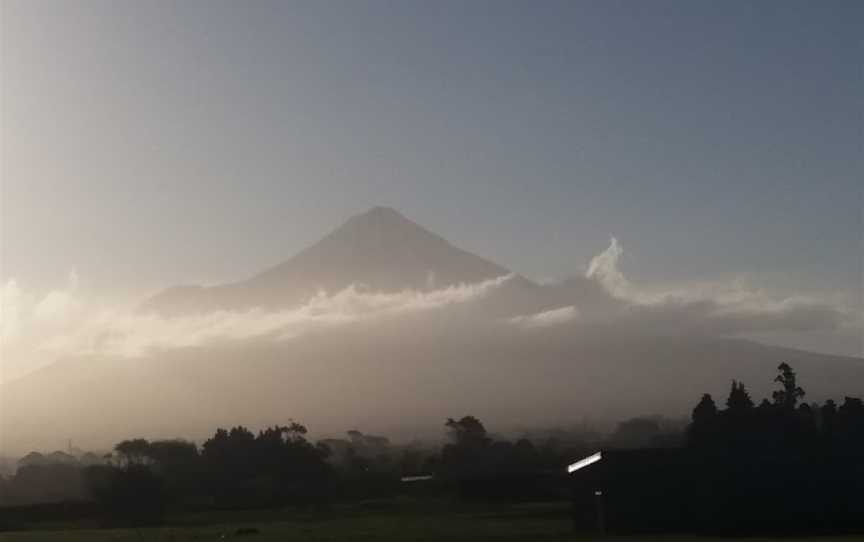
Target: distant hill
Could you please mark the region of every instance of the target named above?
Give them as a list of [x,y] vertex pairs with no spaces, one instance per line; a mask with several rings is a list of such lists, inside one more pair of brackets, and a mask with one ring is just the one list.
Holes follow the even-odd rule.
[[462,283],[472,283],[509,274],[508,269],[457,247],[388,207],[374,207],[365,213],[355,216],[314,244],[289,259],[246,280],[212,287],[180,286],[169,288],[151,298],[142,308],[164,315],[175,315],[206,312],[219,309],[238,310],[257,308],[271,309],[291,307],[304,302],[321,290],[332,293],[354,284],[385,292],[409,289],[427,290]]

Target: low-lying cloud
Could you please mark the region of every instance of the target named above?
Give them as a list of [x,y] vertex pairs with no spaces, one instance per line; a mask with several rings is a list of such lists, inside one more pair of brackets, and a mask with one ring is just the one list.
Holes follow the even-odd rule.
[[205,314],[176,317],[167,317],[137,311],[134,307],[116,308],[88,302],[79,290],[77,276],[73,274],[66,288],[52,291],[41,297],[24,292],[13,279],[4,286],[0,300],[0,344],[5,367],[4,375],[7,380],[60,357],[90,355],[136,357],[160,350],[205,346],[260,337],[278,341],[289,340],[314,330],[407,313],[441,310],[454,305],[465,304],[488,295],[512,278],[505,276],[473,284],[462,284],[431,291],[370,292],[354,284],[336,293],[319,292],[300,307],[276,311],[255,309],[246,311],[217,311]]
[[[0,378],[10,380],[63,357],[87,355],[135,357],[161,350],[218,345],[223,342],[257,339],[284,341],[330,327],[421,312],[449,316],[455,311],[481,304],[480,299],[511,296],[507,286],[514,281],[510,275],[474,284],[463,284],[430,291],[373,292],[354,285],[335,293],[319,292],[300,307],[282,310],[219,311],[195,316],[166,317],[138,312],[135,306],[116,306],[93,302],[80,286],[77,274],[71,273],[65,287],[39,296],[25,290],[13,279],[0,289],[0,355],[4,361]],[[480,309],[468,313],[474,320],[527,329],[602,324],[611,333],[697,334],[723,336],[754,336],[764,332],[832,331],[860,325],[860,318],[851,310],[805,296],[775,297],[737,283],[675,289],[642,289],[627,278],[618,266],[624,249],[614,237],[607,249],[593,258],[582,281],[600,284],[612,309],[599,314],[586,309],[581,293],[564,287],[540,310],[519,311],[520,302],[506,304],[510,314],[491,314]],[[555,285],[536,286],[542,291]]]

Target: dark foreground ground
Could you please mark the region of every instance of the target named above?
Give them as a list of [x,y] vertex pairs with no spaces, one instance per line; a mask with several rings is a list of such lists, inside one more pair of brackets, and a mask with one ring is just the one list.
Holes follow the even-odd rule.
[[[42,524],[35,530],[0,533],[1,542],[111,542],[136,541],[175,542],[237,539],[255,542],[276,541],[298,542],[381,541],[595,541],[597,536],[589,533],[573,534],[567,506],[562,503],[466,507],[434,502],[383,503],[371,502],[346,508],[303,512],[274,510],[197,515],[171,519],[172,526],[135,529],[95,529],[85,524]],[[722,542],[729,539],[716,537],[672,536],[621,536],[626,542],[661,541],[689,541]],[[783,539],[801,542],[848,542],[864,540],[862,536]],[[774,537],[746,538],[750,542],[767,542]],[[258,532],[243,534],[242,530]]]

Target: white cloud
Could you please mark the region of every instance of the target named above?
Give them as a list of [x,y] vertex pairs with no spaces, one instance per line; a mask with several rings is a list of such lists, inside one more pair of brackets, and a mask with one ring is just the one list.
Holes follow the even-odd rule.
[[55,290],[51,291],[38,302],[33,309],[33,317],[38,320],[49,321],[61,320],[69,317],[76,308],[79,308],[76,297],[79,281],[77,273],[73,270],[69,275],[66,288],[62,290]]
[[527,328],[544,327],[565,324],[576,320],[579,316],[579,312],[576,307],[572,305],[529,315],[523,315],[512,317],[508,320],[509,323]]
[[608,248],[591,260],[586,277],[599,283],[612,296],[625,302],[623,313],[619,314],[617,322],[650,329],[681,333],[697,332],[722,336],[737,335],[752,335],[764,332],[783,331],[794,332],[816,330],[828,330],[860,325],[862,316],[853,309],[819,297],[802,295],[780,296],[772,295],[761,289],[752,287],[740,276],[728,282],[700,283],[677,287],[655,288],[642,288],[630,281],[618,267],[624,251],[617,239],[612,237]]
[[78,289],[77,278],[73,275],[66,289],[50,291],[42,297],[23,293],[14,279],[3,288],[0,300],[3,318],[0,322],[0,352],[4,361],[5,378],[9,379],[60,357],[74,355],[102,355],[126,357],[142,356],[152,350],[195,347],[213,343],[268,337],[274,340],[287,340],[318,329],[376,318],[383,318],[407,313],[437,310],[471,301],[487,295],[509,280],[509,275],[474,284],[460,284],[432,291],[407,290],[391,293],[367,291],[353,285],[331,295],[321,291],[300,307],[278,311],[251,310],[242,312],[220,311],[205,314],[170,318],[137,312],[132,307],[120,308],[87,303]]
[[626,297],[632,294],[632,289],[630,283],[619,269],[618,264],[620,258],[623,254],[623,250],[618,241],[615,237],[611,237],[610,246],[604,251],[592,258],[586,273],[586,278],[598,281],[613,295],[617,297]]

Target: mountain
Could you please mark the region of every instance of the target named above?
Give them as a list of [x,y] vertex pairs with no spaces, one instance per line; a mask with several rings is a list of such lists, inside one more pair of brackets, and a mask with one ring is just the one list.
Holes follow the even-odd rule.
[[333,293],[354,284],[376,291],[389,292],[411,289],[424,290],[462,283],[471,283],[510,274],[506,268],[454,246],[446,240],[408,219],[391,207],[374,207],[365,213],[355,216],[311,246],[287,260],[244,281],[210,287],[192,286],[178,286],[162,291],[149,300],[142,308],[164,315],[178,315],[216,310],[241,310],[255,308],[273,309],[295,306],[304,302],[321,290]]
[[[339,433],[351,427],[398,436],[439,436],[444,418],[472,414],[498,430],[567,423],[584,419],[612,421],[647,413],[686,417],[704,392],[723,402],[732,379],[744,380],[755,399],[771,396],[778,363],[788,362],[797,370],[809,402],[860,394],[864,386],[864,360],[769,346],[736,338],[736,331],[771,326],[789,317],[775,311],[732,314],[712,301],[675,299],[658,304],[639,305],[612,295],[600,282],[582,275],[557,284],[538,284],[510,273],[508,269],[458,248],[391,209],[378,207],[351,219],[313,245],[283,263],[243,281],[212,287],[171,287],[149,300],[143,309],[166,315],[201,313],[216,309],[278,309],[300,305],[322,289],[332,292],[360,283],[375,291],[437,290],[425,297],[412,292],[391,296],[403,310],[377,311],[378,296],[368,305],[348,296],[296,311],[209,314],[207,318],[133,318],[131,324],[100,327],[84,347],[37,371],[0,386],[0,452],[54,449],[68,438],[106,447],[126,437],[203,437],[217,426],[283,424],[291,417],[310,425],[318,435]],[[792,314],[791,325],[800,326],[801,312]],[[444,290],[442,286],[466,283],[467,288]],[[429,303],[429,299],[456,299],[448,303]],[[507,280],[477,283],[509,274]]]

